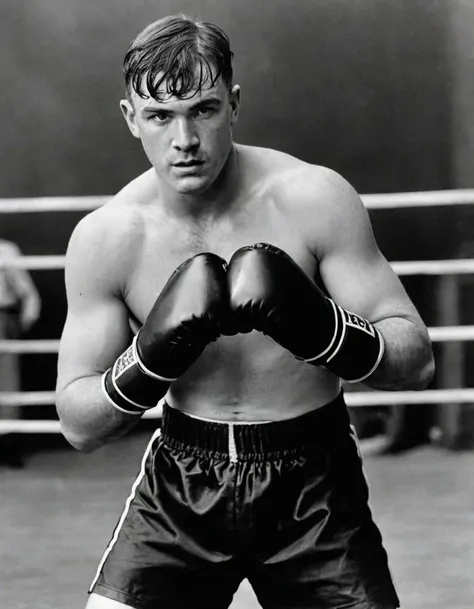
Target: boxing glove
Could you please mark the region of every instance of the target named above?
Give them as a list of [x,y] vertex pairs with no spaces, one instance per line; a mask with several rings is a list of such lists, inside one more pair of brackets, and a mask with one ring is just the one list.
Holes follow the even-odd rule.
[[229,286],[230,308],[239,331],[246,332],[256,329],[268,335],[299,359],[316,366],[322,366],[349,382],[358,382],[370,376],[381,361],[384,349],[384,343],[381,334],[369,321],[335,304],[287,253],[264,242],[238,249],[230,260],[227,275]]
[[102,389],[113,406],[129,414],[142,414],[144,410],[156,406],[160,398],[165,395],[170,384],[184,373],[200,355],[209,343],[216,340],[221,332],[221,325],[228,314],[228,298],[226,278],[226,262],[217,255],[210,253],[201,253],[185,261],[172,274],[158,297],[144,323],[129,347],[102,376]]

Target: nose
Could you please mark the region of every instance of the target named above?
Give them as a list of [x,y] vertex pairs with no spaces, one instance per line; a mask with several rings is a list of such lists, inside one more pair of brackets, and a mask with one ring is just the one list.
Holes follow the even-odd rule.
[[176,121],[173,136],[173,146],[176,150],[185,151],[189,151],[198,147],[199,143],[199,137],[192,122],[184,118]]

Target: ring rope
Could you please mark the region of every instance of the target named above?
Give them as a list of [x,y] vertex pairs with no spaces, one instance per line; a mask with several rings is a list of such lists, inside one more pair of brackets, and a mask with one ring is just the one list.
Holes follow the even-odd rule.
[[454,259],[450,260],[434,260],[414,261],[390,262],[393,269],[398,276],[421,275],[461,275],[474,273],[474,259]]
[[47,270],[64,269],[65,265],[65,255],[23,255],[13,258],[7,258],[9,257],[0,258],[0,268],[15,268],[35,270]]
[[465,205],[469,205],[474,203],[474,189],[455,189],[452,190],[406,192],[375,194],[369,194],[361,195],[362,200],[368,209],[390,209],[440,206]]
[[[399,261],[389,263],[399,276],[420,275],[448,275],[469,274],[474,273],[474,259],[450,259],[446,260]],[[0,268],[17,268],[35,270],[63,270],[65,266],[65,255],[24,255],[24,256],[13,258],[0,258]]]
[[[346,392],[345,397],[347,405],[353,407],[405,404],[427,404],[450,403],[474,403],[474,388],[455,388],[451,389],[438,389],[419,391],[396,391],[392,392],[374,391],[362,391]],[[56,395],[54,391],[30,392],[0,392],[0,406],[6,406],[13,407],[55,405]],[[155,418],[153,410],[145,412],[144,418]]]
[[[32,340],[10,339],[0,339],[0,353],[13,353],[17,354],[38,353],[58,353],[60,341],[55,339],[36,339]],[[432,327],[428,328],[431,340],[434,342],[448,342],[455,341],[466,342],[474,340],[474,325],[466,325],[464,326],[446,326]]]
[[109,196],[82,196],[80,197],[49,197],[27,198],[18,198],[0,199],[0,213],[32,213],[55,212],[86,211],[91,211],[100,207],[113,197]]
[[58,420],[23,420],[5,419],[0,421],[0,434],[19,433],[61,433],[60,424]]
[[56,402],[56,396],[55,391],[14,391],[10,392],[6,391],[4,392],[0,392],[0,406],[16,407],[54,405]]
[[[366,194],[360,196],[367,209],[394,209],[398,208],[467,205],[474,203],[474,189],[450,189],[448,190],[388,193]],[[91,211],[101,206],[112,199],[112,195],[97,196],[46,197],[30,198],[8,198],[0,199],[0,213],[30,213],[84,211]]]
[[59,345],[60,341],[55,339],[36,339],[32,340],[12,339],[2,339],[0,342],[0,353],[13,353],[17,354],[26,353],[57,353],[59,349]]
[[[466,388],[464,389],[450,389],[426,390],[421,392],[411,391],[389,392],[355,392],[346,394],[345,399],[348,406],[353,407],[378,406],[393,406],[397,404],[410,405],[431,404],[474,403],[474,388]],[[26,420],[6,419],[0,421],[0,434],[11,433],[61,433],[59,420]],[[161,408],[157,408],[147,411],[142,418],[149,419],[156,419],[161,417]],[[3,397],[0,397],[0,405],[18,405],[11,402],[3,403]],[[22,399],[30,393],[16,393],[18,397]],[[48,392],[52,394],[50,405],[54,403],[54,392]],[[38,395],[37,393],[31,392],[31,395]]]

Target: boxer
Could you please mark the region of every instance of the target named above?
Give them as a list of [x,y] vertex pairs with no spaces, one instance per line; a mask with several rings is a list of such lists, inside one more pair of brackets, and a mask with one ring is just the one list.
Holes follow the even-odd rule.
[[338,173],[275,150],[236,144],[231,133],[240,111],[241,90],[233,81],[232,54],[227,35],[216,25],[174,14],[149,25],[133,40],[124,58],[125,97],[119,104],[132,135],[140,141],[151,166],[102,207],[80,220],[69,241],[65,271],[68,313],[61,340],[58,366],[57,407],[64,436],[78,450],[91,451],[128,432],[149,408],[162,404],[162,425],[151,438],[134,483],[89,590],[88,609],[192,609],[227,608],[242,579],[248,578],[263,608],[392,609],[399,606],[380,532],[372,517],[360,454],[344,400],[342,381],[363,383],[372,389],[425,389],[434,373],[433,355],[426,327],[376,243],[365,208],[355,190]]

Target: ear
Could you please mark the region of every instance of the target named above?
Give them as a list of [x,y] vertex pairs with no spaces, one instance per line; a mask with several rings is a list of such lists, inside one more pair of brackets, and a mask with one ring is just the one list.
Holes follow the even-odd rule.
[[229,95],[229,97],[231,108],[231,126],[237,122],[239,114],[241,101],[241,90],[239,85],[234,85]]
[[136,119],[136,114],[135,109],[132,103],[127,99],[122,99],[120,102],[120,107],[126,122],[133,136],[140,139],[140,135]]

